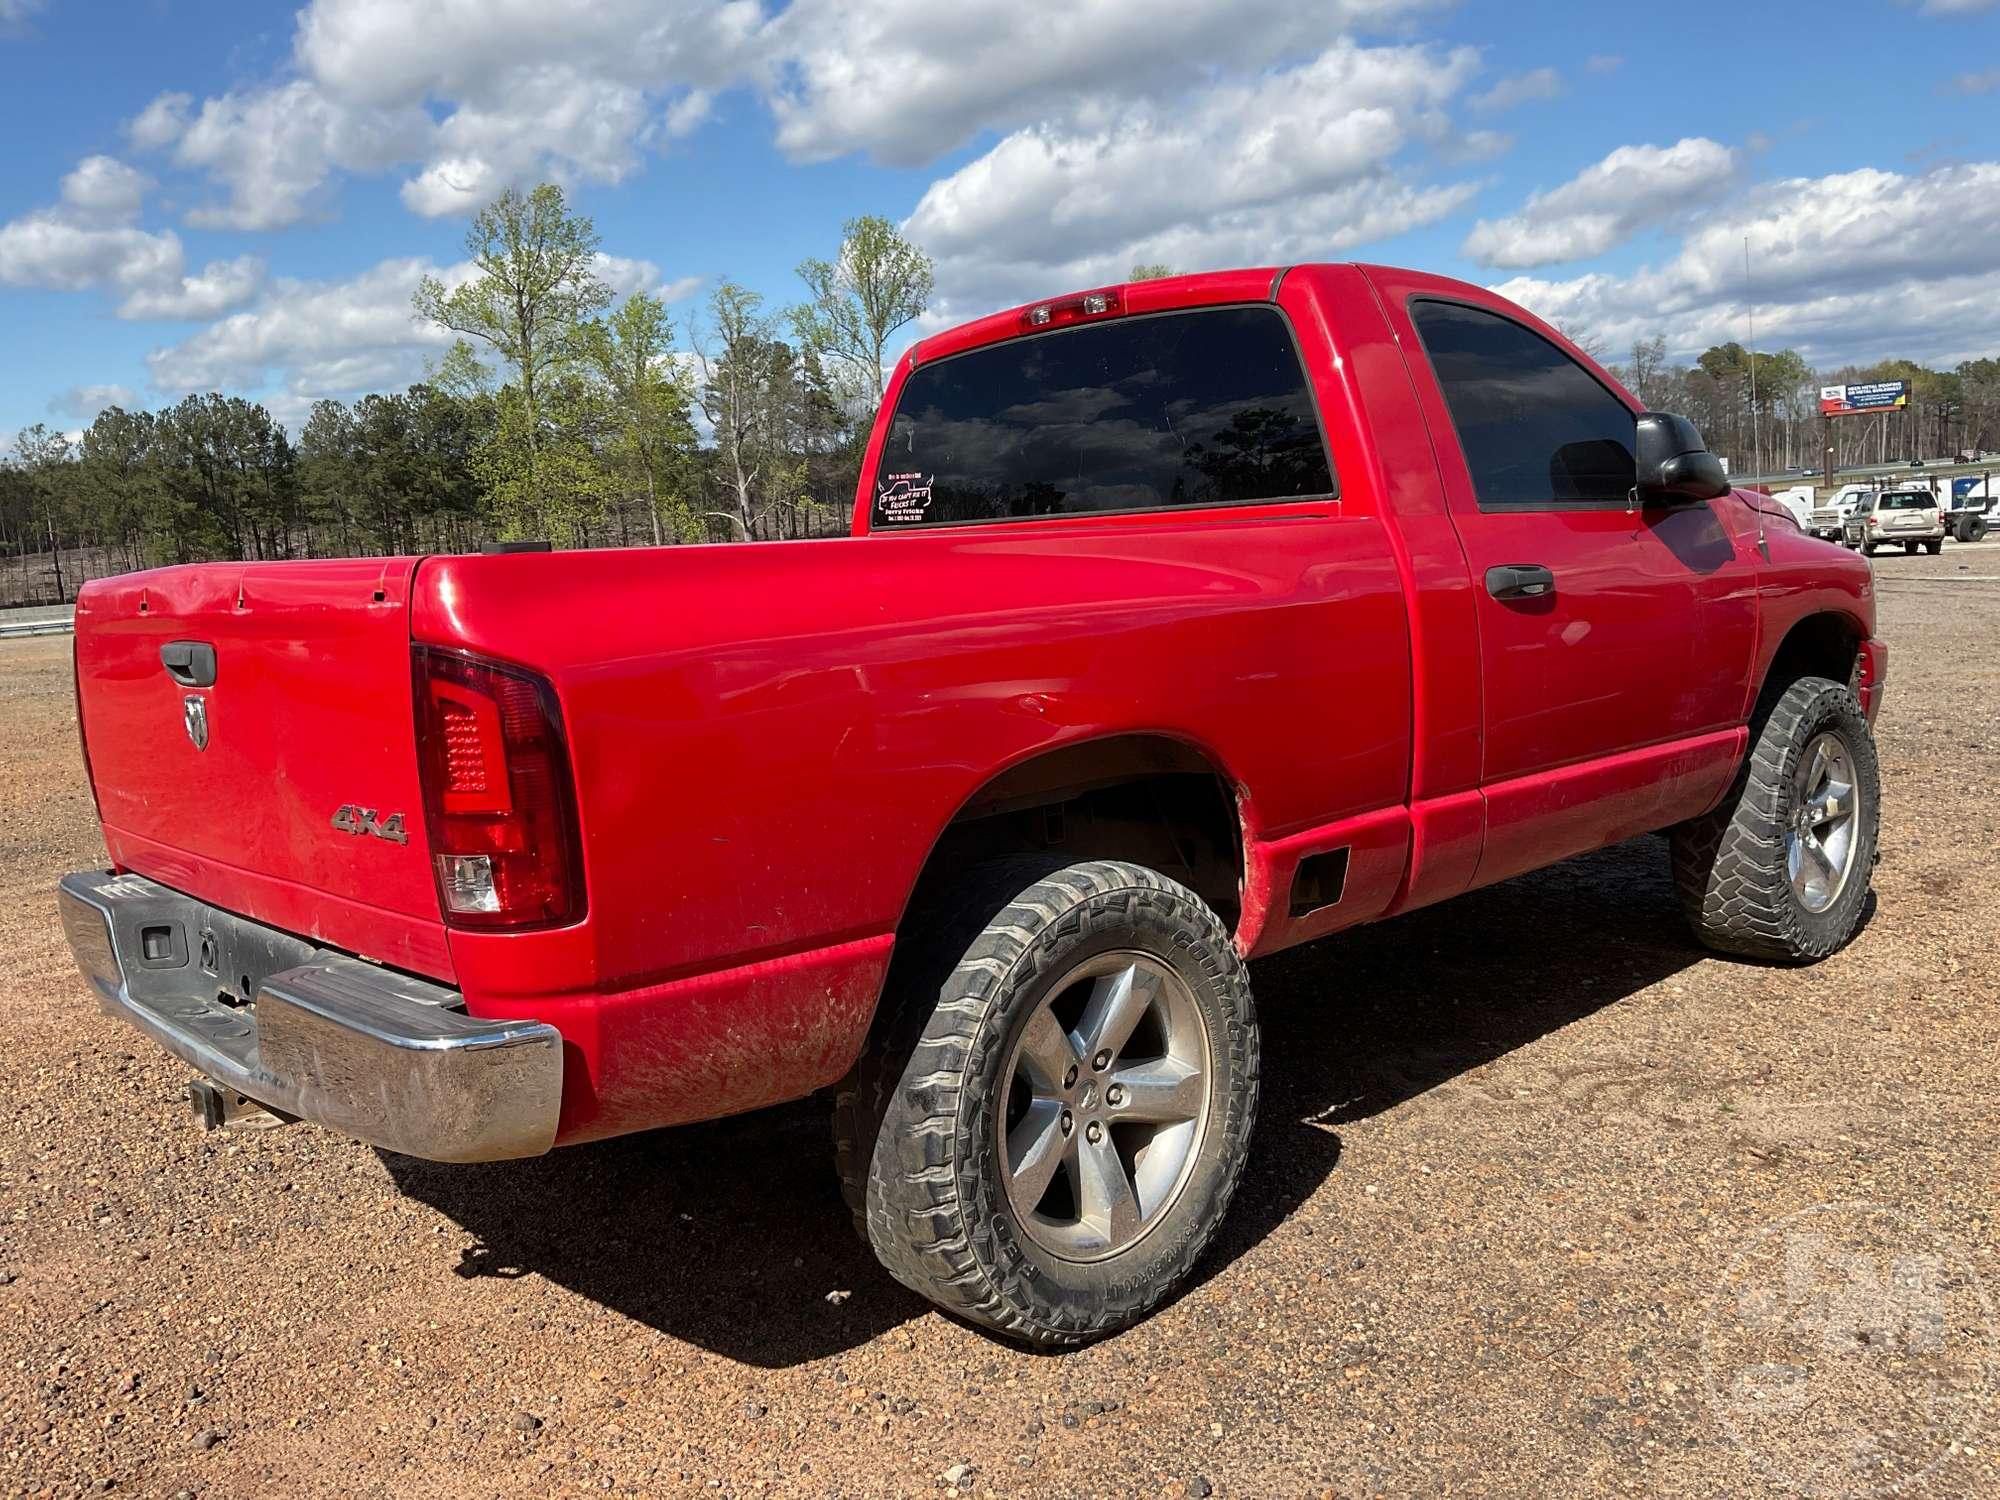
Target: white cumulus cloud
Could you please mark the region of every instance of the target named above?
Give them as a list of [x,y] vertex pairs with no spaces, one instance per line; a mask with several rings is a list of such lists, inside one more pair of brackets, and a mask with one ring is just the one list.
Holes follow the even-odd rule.
[[325,212],[337,175],[409,168],[402,201],[420,215],[463,214],[502,187],[541,179],[620,183],[656,149],[704,123],[720,91],[747,86],[773,110],[779,148],[798,161],[862,152],[899,164],[932,160],[988,129],[1011,131],[1051,117],[1163,98],[1313,54],[1345,34],[1400,26],[1447,0],[1242,0],[1160,6],[1152,0],[1078,0],[1056,8],[1005,0],[722,0],[590,0],[313,0],[299,14],[286,75],[199,102],[180,92],[161,94],[127,126],[135,147],[171,151],[175,163],[208,172],[220,195],[189,216],[200,227],[271,229]]
[[406,206],[424,215],[465,213],[504,187],[544,179],[617,183],[638,167],[645,150],[696,127],[708,113],[714,90],[750,77],[766,17],[758,0],[607,0],[571,5],[534,0],[315,0],[299,13],[289,76],[194,102],[186,93],[163,93],[127,126],[129,137],[141,149],[170,150],[176,164],[205,171],[220,192],[187,216],[199,228],[273,229],[328,213],[336,177],[414,167],[401,192]]
[[1323,256],[1441,219],[1468,200],[1471,184],[1426,185],[1401,176],[1393,162],[1413,142],[1445,146],[1454,136],[1445,106],[1478,66],[1470,50],[1441,53],[1422,47],[1364,47],[1342,41],[1303,65],[1201,90],[1189,98],[1080,112],[1070,119],[1021,129],[926,191],[905,227],[938,261],[941,317],[976,312],[1065,285],[1122,278],[1134,261],[1160,261],[1185,270]]
[[170,92],[159,95],[126,125],[126,132],[133,145],[142,150],[159,150],[177,141],[187,128],[193,96],[184,92]]
[[1393,25],[1436,6],[1435,0],[1339,0],[1307,6],[1292,0],[1238,0],[1233,4],[1160,4],[1155,0],[1078,0],[1055,6],[996,0],[794,0],[764,35],[779,146],[797,159],[816,160],[862,150],[891,163],[919,164],[963,144],[981,129],[1014,127],[1050,115],[1177,95],[1224,72],[1254,70],[1321,48],[1343,34]]
[[428,114],[418,105],[387,109],[351,108],[304,79],[271,89],[228,94],[207,100],[189,119],[174,144],[173,158],[179,165],[204,169],[226,189],[226,200],[197,207],[186,218],[196,227],[249,230],[277,228],[321,212],[325,187],[332,170],[379,172],[417,151],[432,129]]
[[48,408],[51,414],[88,423],[106,408],[114,406],[130,408],[138,402],[137,393],[125,385],[110,383],[72,387],[51,400]]
[[136,224],[152,180],[114,157],[97,155],[85,158],[62,180],[58,202],[0,225],[0,285],[56,291],[106,290],[119,295],[118,316],[130,319],[185,319],[210,317],[247,299],[262,279],[262,262],[252,257],[210,264],[195,276],[186,275],[184,248],[174,231],[149,231]]
[[120,317],[139,320],[184,321],[206,321],[249,301],[266,279],[266,265],[259,256],[247,255],[208,263],[198,274],[185,275],[161,285],[136,287],[118,308]]
[[60,195],[66,217],[80,224],[105,226],[130,224],[138,217],[145,195],[154,184],[145,174],[108,155],[93,155],[82,160],[62,181]]
[[1739,166],[1738,153],[1710,139],[1693,136],[1669,146],[1636,145],[1620,147],[1557,188],[1532,195],[1517,214],[1476,223],[1461,252],[1480,265],[1512,270],[1596,257],[1629,240],[1634,235],[1719,196],[1735,181]]
[[1564,280],[1517,277],[1496,289],[1562,326],[1583,328],[1615,350],[1657,333],[1684,354],[1743,334],[1746,304],[1753,309],[1760,346],[1793,345],[1846,360],[1900,354],[1943,364],[1988,353],[2000,342],[2000,162],[1979,162],[1908,175],[1874,169],[1774,183],[1708,214],[1688,233],[1670,261],[1623,276],[1595,273]]
[[1505,111],[1527,103],[1547,101],[1561,96],[1564,91],[1562,79],[1553,67],[1543,67],[1525,73],[1504,78],[1489,89],[1472,97],[1470,103],[1474,109],[1489,113]]
[[[277,382],[296,403],[406,385],[423,377],[425,363],[445,351],[454,336],[412,314],[412,296],[425,275],[436,275],[450,288],[474,274],[469,262],[441,268],[425,257],[387,259],[353,277],[322,281],[283,279],[272,282],[253,305],[209,324],[186,339],[151,353],[146,361],[153,386],[168,397],[208,389],[245,390]],[[618,295],[641,289],[671,295],[680,284],[662,289],[658,268],[647,260],[599,255],[595,272]]]

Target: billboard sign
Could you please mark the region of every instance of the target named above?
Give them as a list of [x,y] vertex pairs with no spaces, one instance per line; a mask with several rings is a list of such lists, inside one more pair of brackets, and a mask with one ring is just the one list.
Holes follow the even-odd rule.
[[1908,381],[1885,381],[1872,383],[1822,386],[1820,392],[1820,409],[1823,417],[1897,410],[1907,406],[1910,389]]

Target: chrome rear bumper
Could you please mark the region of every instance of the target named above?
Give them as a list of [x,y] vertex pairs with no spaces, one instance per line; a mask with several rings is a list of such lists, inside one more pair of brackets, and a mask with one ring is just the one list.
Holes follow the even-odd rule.
[[61,880],[57,901],[73,955],[105,1011],[132,1024],[210,1079],[286,1115],[310,1120],[392,1151],[442,1161],[480,1161],[539,1155],[553,1144],[561,1098],[562,1046],[557,1029],[542,1022],[477,1020],[464,1014],[458,992],[384,969],[219,910],[140,876],[81,871]]

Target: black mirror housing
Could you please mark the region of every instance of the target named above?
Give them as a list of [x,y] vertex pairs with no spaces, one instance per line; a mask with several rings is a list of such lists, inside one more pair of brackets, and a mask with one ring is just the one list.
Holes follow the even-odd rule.
[[1666,413],[1646,412],[1637,417],[1635,446],[1636,494],[1643,505],[1670,506],[1694,504],[1728,495],[1732,486],[1719,458],[1708,450],[1698,428],[1684,417]]

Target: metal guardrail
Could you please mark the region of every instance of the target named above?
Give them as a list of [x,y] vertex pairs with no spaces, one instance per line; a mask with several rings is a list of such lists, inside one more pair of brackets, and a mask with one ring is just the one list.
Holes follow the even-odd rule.
[[[1834,485],[1888,476],[1921,480],[1928,478],[1980,478],[2000,472],[2000,458],[1965,462],[1939,460],[1926,460],[1920,467],[1905,463],[1843,467],[1835,470]],[[1816,468],[1804,473],[1789,470],[1762,474],[1731,475],[1735,484],[1810,484],[1820,488],[1827,488],[1822,470]]]
[[9,619],[5,612],[0,612],[0,639],[22,638],[73,633],[75,627],[73,613],[68,612],[58,615],[42,614],[36,617]]

